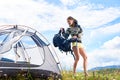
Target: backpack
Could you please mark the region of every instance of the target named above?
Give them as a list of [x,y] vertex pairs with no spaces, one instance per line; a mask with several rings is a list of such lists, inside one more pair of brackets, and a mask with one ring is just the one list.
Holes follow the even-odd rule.
[[75,57],[71,48],[71,40],[65,39],[62,35],[61,33],[57,33],[59,34],[55,34],[53,38],[53,44],[56,48],[57,46],[61,52],[66,52],[67,55],[67,52],[71,52],[71,53],[73,56],[75,60]]

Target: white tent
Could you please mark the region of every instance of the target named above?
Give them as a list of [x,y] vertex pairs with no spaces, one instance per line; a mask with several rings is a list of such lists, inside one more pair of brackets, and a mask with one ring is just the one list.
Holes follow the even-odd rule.
[[59,65],[59,61],[54,58],[57,56],[53,55],[56,53],[52,53],[52,52],[49,47],[51,46],[50,44],[40,33],[33,29],[32,28],[21,25],[3,25],[5,26],[0,26],[0,72],[1,72],[0,74],[4,74],[11,75],[12,72],[12,76],[13,75],[20,71],[28,71],[33,75],[38,77],[45,76],[47,77],[51,75],[52,74],[56,76],[61,77],[60,72]]

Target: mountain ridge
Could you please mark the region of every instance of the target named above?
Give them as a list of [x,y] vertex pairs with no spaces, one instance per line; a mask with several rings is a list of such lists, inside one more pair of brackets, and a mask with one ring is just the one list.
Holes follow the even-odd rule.
[[120,69],[120,65],[112,65],[108,66],[98,67],[96,67],[89,70],[96,70],[109,69]]

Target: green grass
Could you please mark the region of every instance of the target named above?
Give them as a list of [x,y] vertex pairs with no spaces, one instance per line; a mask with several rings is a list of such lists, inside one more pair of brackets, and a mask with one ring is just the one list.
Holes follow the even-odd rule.
[[64,71],[62,72],[63,78],[63,80],[120,80],[120,70],[118,69],[104,69],[106,70],[95,71],[91,71],[87,72],[89,73],[89,76],[85,77],[84,74],[85,73],[79,72],[75,75],[77,76],[73,76],[73,75],[72,71]]
[[[73,76],[73,75],[72,71],[65,71],[67,70],[62,71],[62,80],[120,80],[120,69],[103,69],[105,70],[93,71],[88,71],[89,75],[90,76],[85,77],[83,72],[77,72],[76,76]],[[37,78],[33,78],[31,74],[27,73],[29,74],[23,75],[24,74],[19,74],[15,77],[6,77],[4,76],[5,77],[0,77],[0,80],[47,80],[45,79]],[[49,77],[48,80],[54,80],[53,77]],[[55,80],[57,80],[56,78]],[[59,78],[58,80],[60,80]]]

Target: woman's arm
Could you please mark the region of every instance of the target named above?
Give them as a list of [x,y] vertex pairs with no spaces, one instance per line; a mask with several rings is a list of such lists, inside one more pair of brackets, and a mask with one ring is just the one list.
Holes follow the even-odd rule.
[[80,25],[78,25],[79,31],[80,34],[81,32],[82,34],[83,30]]

